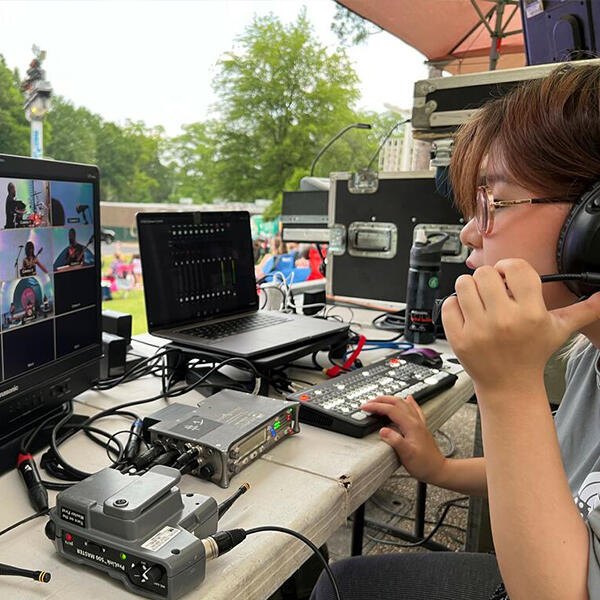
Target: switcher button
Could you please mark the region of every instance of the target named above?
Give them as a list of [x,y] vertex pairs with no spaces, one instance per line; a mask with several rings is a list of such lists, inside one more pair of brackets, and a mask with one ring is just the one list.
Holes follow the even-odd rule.
[[359,421],[362,420],[366,419],[369,415],[369,413],[362,411],[358,411],[351,415],[352,418]]

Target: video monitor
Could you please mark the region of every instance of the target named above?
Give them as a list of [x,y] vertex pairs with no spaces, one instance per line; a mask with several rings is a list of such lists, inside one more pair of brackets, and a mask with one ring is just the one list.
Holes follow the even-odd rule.
[[99,203],[97,169],[89,166],[0,156],[0,242],[0,399],[3,389],[16,385],[20,388],[38,384],[47,377],[73,367],[101,354],[99,221]]

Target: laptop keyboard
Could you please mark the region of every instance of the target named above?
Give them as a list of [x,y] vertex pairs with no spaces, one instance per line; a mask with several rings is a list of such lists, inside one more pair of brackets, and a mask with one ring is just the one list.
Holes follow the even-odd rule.
[[215,340],[250,331],[267,327],[286,322],[292,319],[281,314],[275,314],[260,314],[250,315],[236,319],[226,321],[209,325],[199,326],[179,332],[187,335]]

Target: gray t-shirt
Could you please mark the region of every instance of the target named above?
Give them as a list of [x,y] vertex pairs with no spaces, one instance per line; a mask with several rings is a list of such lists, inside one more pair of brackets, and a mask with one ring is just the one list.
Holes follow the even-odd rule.
[[590,536],[590,545],[588,581],[589,600],[600,600],[600,368],[599,363],[600,351],[590,343],[584,351],[573,356],[567,364],[565,394],[555,417],[555,424],[566,474],[576,504],[582,516],[586,520]]

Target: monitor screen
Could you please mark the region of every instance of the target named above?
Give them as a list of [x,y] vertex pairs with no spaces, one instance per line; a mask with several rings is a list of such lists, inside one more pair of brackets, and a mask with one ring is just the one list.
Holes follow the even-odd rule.
[[258,308],[258,300],[254,272],[253,253],[248,212],[242,211],[223,212],[139,213],[137,217],[140,248],[143,271],[148,325],[151,330],[211,319],[217,316],[239,313]]
[[13,389],[19,380],[19,389],[40,384],[49,374],[48,367],[59,373],[101,353],[100,307],[98,218],[99,213],[97,169],[90,167],[7,157],[0,159],[0,280],[0,390]]

